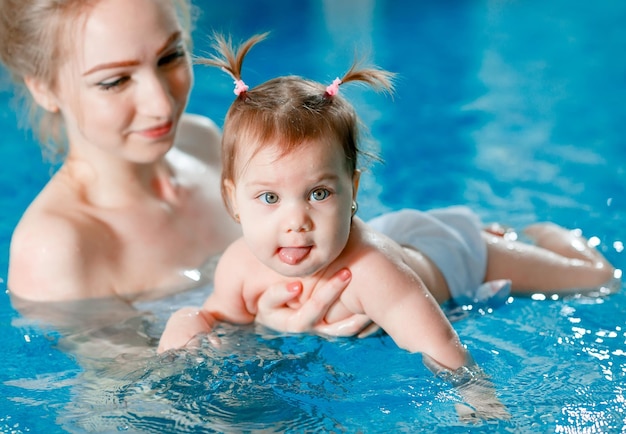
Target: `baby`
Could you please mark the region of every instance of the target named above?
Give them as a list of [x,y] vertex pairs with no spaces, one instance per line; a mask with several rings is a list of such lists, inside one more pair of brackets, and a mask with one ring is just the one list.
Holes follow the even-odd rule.
[[[259,296],[274,284],[300,279],[304,287],[298,302],[307,301],[315,287],[346,267],[352,272],[352,280],[324,319],[331,323],[355,314],[365,314],[390,335],[397,345],[409,351],[422,353],[427,365],[437,371],[454,372],[471,365],[471,359],[439,305],[447,299],[468,295],[468,288],[475,291],[486,281],[509,279],[526,291],[571,289],[583,285],[589,287],[600,285],[612,277],[613,268],[579,237],[555,225],[535,225],[530,231],[552,249],[525,244],[482,230],[479,219],[465,207],[456,207],[429,214],[416,211],[403,211],[374,222],[379,227],[392,225],[414,237],[403,247],[355,216],[360,173],[357,168],[358,146],[358,119],[354,109],[338,92],[341,85],[359,81],[380,90],[392,91],[392,74],[376,68],[362,68],[355,64],[344,76],[327,86],[295,76],[274,78],[250,90],[241,79],[241,64],[248,50],[266,35],[250,38],[237,52],[225,38],[218,37],[216,46],[222,54],[202,62],[225,69],[235,80],[235,99],[226,116],[222,142],[222,194],[228,210],[242,228],[243,236],[229,247],[220,259],[215,276],[215,289],[201,308],[183,308],[170,318],[160,341],[159,352],[184,346],[197,334],[210,332],[218,321],[240,324],[254,323]],[[432,247],[441,236],[441,231],[448,235],[440,245]],[[440,265],[447,260],[451,261],[458,269]],[[421,248],[417,233],[426,240]]]

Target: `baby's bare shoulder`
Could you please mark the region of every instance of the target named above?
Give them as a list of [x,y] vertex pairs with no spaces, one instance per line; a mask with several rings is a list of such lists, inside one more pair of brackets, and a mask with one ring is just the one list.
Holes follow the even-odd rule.
[[402,260],[404,253],[404,249],[397,243],[385,235],[376,231],[362,221],[355,218],[348,244],[347,249],[351,254],[361,260],[374,261],[391,261]]
[[354,224],[346,247],[330,272],[337,272],[341,268],[349,268],[352,273],[352,286],[362,287],[366,285],[375,284],[390,273],[395,273],[402,262],[402,248],[394,242],[383,235],[371,230],[366,224]]
[[237,286],[246,287],[252,284],[260,284],[268,280],[270,275],[274,275],[253,255],[243,238],[241,237],[229,245],[220,258],[216,270],[216,291],[223,284],[227,283],[230,287],[236,282]]

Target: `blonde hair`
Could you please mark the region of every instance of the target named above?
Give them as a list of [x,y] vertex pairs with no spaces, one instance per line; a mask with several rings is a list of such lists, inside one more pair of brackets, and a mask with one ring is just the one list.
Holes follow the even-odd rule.
[[[254,153],[270,145],[279,145],[283,155],[290,153],[306,141],[320,139],[327,143],[340,143],[345,157],[346,169],[351,175],[357,169],[357,156],[362,153],[359,147],[359,119],[353,106],[343,96],[328,94],[326,85],[297,76],[283,76],[268,81],[251,89],[241,91],[228,110],[223,128],[222,149],[222,195],[227,208],[232,212],[225,190],[225,181],[235,181],[235,165],[239,147],[250,142],[259,144]],[[266,38],[267,33],[253,36],[235,49],[231,40],[219,34],[214,35],[214,48],[217,54],[205,59],[196,59],[197,63],[221,68],[237,81],[241,79],[241,73],[244,57],[254,45]],[[356,61],[340,80],[342,84],[350,82],[361,82],[369,85],[375,89],[392,93],[393,88],[392,81],[394,74],[374,67],[363,68]]]
[[[58,72],[62,64],[67,58],[72,41],[71,29],[77,28],[67,23],[74,23],[101,0],[0,0],[0,62],[10,74],[15,88],[16,97],[28,114],[28,122],[40,141],[45,156],[52,157],[63,155],[67,146],[63,130],[63,121],[61,113],[50,113],[40,108],[33,100],[24,83],[25,76],[38,79],[51,88],[55,86]],[[191,22],[191,5],[189,0],[171,0],[181,24],[186,31],[186,37],[190,40]]]

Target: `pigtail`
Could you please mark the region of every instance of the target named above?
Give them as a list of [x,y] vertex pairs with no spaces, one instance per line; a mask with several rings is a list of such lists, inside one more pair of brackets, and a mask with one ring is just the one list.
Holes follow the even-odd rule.
[[338,92],[339,86],[348,82],[363,82],[369,85],[376,90],[390,94],[393,93],[394,88],[393,81],[395,74],[375,67],[361,67],[361,62],[355,61],[343,78],[336,78],[326,89],[324,96],[328,98],[334,97]]
[[248,89],[248,87],[241,78],[242,67],[244,58],[252,47],[267,37],[269,32],[254,35],[237,47],[234,47],[231,38],[218,33],[214,33],[212,48],[217,52],[208,58],[200,58],[196,60],[196,63],[209,66],[215,66],[220,68],[234,79],[235,88],[234,93],[241,98]]

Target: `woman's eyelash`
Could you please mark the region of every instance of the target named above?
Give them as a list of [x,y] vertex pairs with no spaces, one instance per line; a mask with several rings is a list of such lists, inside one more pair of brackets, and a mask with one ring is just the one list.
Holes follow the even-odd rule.
[[113,81],[108,82],[104,82],[98,83],[98,86],[103,90],[109,90],[117,87],[121,85],[126,82],[128,78],[126,77],[121,77]]
[[160,59],[159,60],[158,64],[159,66],[167,64],[178,59],[186,56],[186,51],[184,47],[180,46],[181,47],[177,47],[175,51],[166,55]]
[[[166,65],[186,56],[187,53],[185,48],[182,46],[176,48],[176,50],[170,53],[159,59],[158,64],[160,66]],[[129,78],[127,77],[121,77],[112,81],[98,83],[98,86],[103,90],[110,90],[120,86],[124,84]]]

